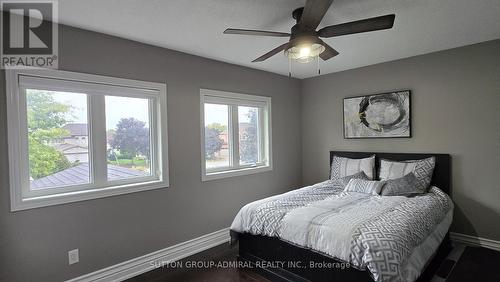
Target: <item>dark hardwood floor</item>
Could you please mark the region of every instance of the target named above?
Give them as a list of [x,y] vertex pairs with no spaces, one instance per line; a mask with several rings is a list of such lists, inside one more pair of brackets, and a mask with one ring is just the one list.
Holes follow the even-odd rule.
[[467,247],[456,264],[455,264],[451,273],[446,280],[448,282],[464,282],[468,281],[495,282],[500,281],[500,252],[484,248]]
[[[259,281],[268,282],[270,281],[250,269],[233,267],[227,267],[224,265],[217,265],[220,267],[206,267],[209,263],[216,264],[222,262],[237,262],[237,247],[231,249],[228,244],[223,244],[189,257],[171,265],[166,265],[162,267],[158,264],[159,268],[127,280],[129,282],[147,282],[180,281],[186,282],[193,281],[207,281],[227,282],[231,281],[252,282]],[[448,260],[444,261],[441,268],[437,273],[441,272],[445,272],[438,281],[455,282],[482,281],[480,282],[495,282],[500,281],[500,252],[482,248],[467,247],[457,262]],[[192,265],[196,263],[199,265]]]

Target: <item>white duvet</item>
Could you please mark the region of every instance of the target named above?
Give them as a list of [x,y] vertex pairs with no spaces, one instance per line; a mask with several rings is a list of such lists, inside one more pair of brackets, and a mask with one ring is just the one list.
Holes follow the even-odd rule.
[[[320,252],[326,255],[349,263],[356,268],[369,270],[375,281],[411,281],[416,279],[425,265],[425,261],[417,265],[409,260],[417,253],[431,235],[440,242],[443,238],[452,220],[445,221],[447,215],[451,214],[453,205],[448,196],[436,187],[432,187],[427,194],[411,198],[395,196],[385,197],[352,192],[342,192],[342,187],[337,181],[326,181],[321,183],[251,203],[241,209],[234,220],[230,230],[238,232],[277,237],[285,241]],[[438,225],[443,231],[434,234]],[[410,264],[412,271],[408,271]]]

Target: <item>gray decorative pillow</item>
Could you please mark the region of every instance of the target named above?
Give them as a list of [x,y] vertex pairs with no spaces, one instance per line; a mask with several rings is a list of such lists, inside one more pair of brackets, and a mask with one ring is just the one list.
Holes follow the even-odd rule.
[[378,195],[382,189],[385,183],[384,181],[372,181],[360,179],[351,179],[347,185],[344,190],[346,192],[354,192],[370,194],[374,195]]
[[394,179],[386,180],[381,193],[382,196],[411,196],[425,193],[426,191],[425,189],[421,189],[419,185],[419,181],[413,172],[410,173],[400,178]]
[[345,188],[351,179],[358,179],[369,180],[364,171],[361,171],[352,175],[346,176],[339,179],[341,180],[339,180],[343,187]]
[[418,181],[417,181],[416,185],[418,190],[427,191],[430,184],[435,164],[435,158],[433,157],[420,160],[413,160],[401,162],[387,160],[381,159],[380,170],[379,176],[380,180],[385,180],[401,178],[411,172],[413,172]]
[[367,158],[361,159],[353,159],[335,156],[333,158],[331,167],[330,180],[336,180],[346,176],[352,175],[357,173],[363,171],[370,180],[374,179],[375,155]]

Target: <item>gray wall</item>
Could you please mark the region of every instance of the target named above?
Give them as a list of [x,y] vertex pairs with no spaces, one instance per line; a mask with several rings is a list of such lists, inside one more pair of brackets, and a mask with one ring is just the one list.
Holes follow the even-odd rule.
[[[170,168],[170,188],[11,213],[9,208],[8,165],[6,157],[0,159],[0,281],[60,281],[91,272],[229,226],[237,210],[247,202],[325,179],[328,175],[328,151],[332,149],[407,152],[435,152],[452,153],[454,196],[457,211],[453,231],[500,240],[499,212],[500,186],[494,179],[498,173],[500,160],[500,64],[500,40],[299,81],[281,76],[202,58],[83,30],[61,27],[60,68],[64,70],[167,83]],[[273,100],[273,139],[274,171],[201,183],[200,178],[199,87],[271,96]],[[413,139],[345,140],[342,135],[342,97],[381,92],[395,89],[412,89]],[[0,75],[0,156],[7,156],[5,93],[5,79],[3,71]],[[80,248],[80,263],[67,266],[67,250]]]
[[[452,231],[496,240],[500,240],[500,183],[498,179],[500,167],[500,40],[484,43],[341,72],[304,80],[302,84],[302,129],[303,177],[304,185],[328,178],[328,151],[333,149],[342,150],[393,152],[417,152],[450,153],[452,157],[453,199],[456,205],[456,211]],[[343,121],[342,101],[344,97],[384,92],[399,89],[412,89],[412,139],[347,140],[343,138]]]
[[[300,96],[300,81],[286,77],[202,58],[83,30],[62,27],[60,37],[60,69],[64,70],[167,83],[168,93],[168,112],[170,183],[169,188],[11,213],[9,206],[8,171],[6,130],[5,81],[4,73],[0,73],[0,157],[0,200],[0,281],[60,281],[84,274],[182,242],[229,226],[240,207],[251,201],[298,187],[301,183]],[[200,179],[200,146],[199,87],[268,96],[272,96],[274,170],[270,172],[211,181],[202,183]],[[78,247],[80,251],[80,263],[68,267],[67,251]]]

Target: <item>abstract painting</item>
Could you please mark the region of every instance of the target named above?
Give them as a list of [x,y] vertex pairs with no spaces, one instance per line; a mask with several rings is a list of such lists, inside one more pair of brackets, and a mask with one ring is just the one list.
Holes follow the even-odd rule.
[[378,138],[411,137],[410,106],[410,90],[401,91],[378,94],[354,97],[344,98],[343,102],[344,120],[344,138]]

